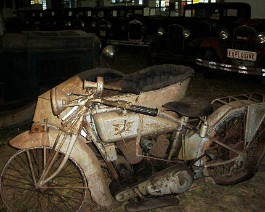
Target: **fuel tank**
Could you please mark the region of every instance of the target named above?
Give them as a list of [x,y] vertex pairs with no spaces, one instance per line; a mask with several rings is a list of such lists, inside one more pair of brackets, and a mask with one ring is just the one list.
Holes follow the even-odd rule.
[[135,113],[131,112],[117,111],[107,112],[97,113],[93,115],[94,122],[99,136],[105,142],[115,142],[120,140],[124,140],[124,141],[132,139],[137,137],[138,132],[143,136],[147,136],[154,135],[154,136],[175,130],[179,124],[169,119],[159,116],[154,117],[146,115],[142,115]]

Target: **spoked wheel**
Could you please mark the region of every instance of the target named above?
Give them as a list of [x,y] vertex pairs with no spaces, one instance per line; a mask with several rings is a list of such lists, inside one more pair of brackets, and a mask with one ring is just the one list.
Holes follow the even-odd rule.
[[222,145],[212,142],[208,149],[205,151],[208,156],[206,163],[205,175],[212,178],[216,184],[224,185],[235,184],[249,179],[254,176],[257,170],[264,153],[265,141],[265,126],[264,121],[262,124],[253,139],[250,143],[246,143],[244,138],[246,127],[246,107],[236,111],[225,117],[223,121],[217,126],[214,137],[224,145]]
[[[37,184],[43,171],[44,166],[46,165],[49,157],[52,153],[51,148],[42,147],[38,148],[33,148],[19,151],[10,158],[3,170],[1,176],[1,195],[4,202],[10,211],[76,211],[82,206],[87,191],[83,188],[86,186],[86,180],[82,170],[75,161],[68,159],[68,160],[63,169],[55,178],[42,186],[38,186]],[[59,153],[51,168],[49,173],[52,173],[59,165],[65,154]]]

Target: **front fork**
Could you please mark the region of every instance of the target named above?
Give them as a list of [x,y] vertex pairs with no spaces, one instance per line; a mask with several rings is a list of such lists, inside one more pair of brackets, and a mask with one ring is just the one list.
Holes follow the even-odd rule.
[[[44,187],[47,183],[51,181],[61,172],[68,160],[73,149],[75,142],[77,141],[78,135],[75,134],[71,135],[61,130],[60,129],[53,146],[52,146],[48,156],[48,154],[46,145],[44,145],[43,154],[43,167],[44,167],[40,176],[38,180],[36,178],[33,165],[34,155],[30,155],[30,151],[26,151],[27,153],[27,157],[35,186],[36,189],[40,189]],[[64,157],[63,158],[57,168],[51,173],[50,173],[52,168],[54,168],[56,163],[58,163],[57,158],[58,160],[58,155],[63,146],[66,141],[67,140],[69,140],[68,144],[66,148]],[[69,135],[72,138],[68,139],[67,139]],[[46,132],[42,132],[47,135],[47,130]],[[44,144],[48,142],[48,140],[44,143]],[[44,136],[46,137],[47,140],[48,136]]]
[[[52,181],[62,170],[67,162],[76,142],[83,122],[83,115],[87,108],[83,107],[80,111],[77,112],[77,118],[75,117],[71,117],[63,123],[62,122],[63,129],[59,129],[59,131],[48,158],[46,158],[47,154],[46,153],[46,149],[44,149],[43,157],[44,159],[44,168],[42,172],[38,181],[38,183],[34,174],[33,166],[32,168],[30,165],[30,167],[35,185],[36,188],[41,188],[50,181]],[[49,173],[51,169],[57,162],[56,160],[60,151],[61,151],[63,146],[66,141],[68,141],[68,143],[64,152],[64,156],[58,167],[51,173]],[[45,120],[44,131],[46,134],[48,129],[47,124],[48,120]],[[30,164],[32,164],[29,152],[27,152],[27,156]],[[66,139],[69,137],[70,135],[70,139]]]
[[[76,135],[72,135],[63,159],[62,161],[56,170],[47,178],[48,173],[49,173],[51,168],[54,164],[61,148],[66,139],[67,135],[64,134],[60,131],[57,137],[57,139],[52,149],[52,153],[47,159],[46,157],[46,153],[44,150],[44,168],[39,180],[38,181],[36,184],[37,189],[38,188],[41,187],[47,183],[55,178],[60,172],[64,167],[67,161],[68,160],[73,148],[78,136]],[[34,173],[31,169],[33,176],[34,178]],[[62,137],[61,141],[60,138],[60,137]],[[35,179],[34,182],[36,182]],[[47,164],[46,162],[47,160]]]

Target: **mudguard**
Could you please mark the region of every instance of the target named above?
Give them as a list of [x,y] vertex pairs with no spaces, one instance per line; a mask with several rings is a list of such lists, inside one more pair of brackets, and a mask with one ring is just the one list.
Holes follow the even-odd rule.
[[[214,136],[216,128],[217,125],[224,120],[224,118],[232,112],[239,111],[243,109],[247,106],[253,104],[254,102],[247,100],[242,100],[238,101],[233,101],[222,106],[213,112],[207,119],[209,127],[208,134],[210,137]],[[206,138],[205,137],[201,143],[200,148],[198,152],[199,155],[202,155],[206,149],[208,149],[212,141],[210,139]]]
[[[94,153],[82,140],[82,138],[78,138],[70,155],[71,158],[82,168],[87,180],[87,184],[91,194],[91,197],[95,203],[101,206],[106,207],[111,206],[113,202],[113,199],[108,188],[106,184],[100,164]],[[50,127],[47,132],[35,132],[27,131],[22,133],[14,138],[9,142],[11,146],[20,149],[32,148],[37,147],[48,146],[52,146],[59,132],[59,130],[55,128]],[[61,152],[65,153],[67,148],[68,143],[66,139],[61,150]]]

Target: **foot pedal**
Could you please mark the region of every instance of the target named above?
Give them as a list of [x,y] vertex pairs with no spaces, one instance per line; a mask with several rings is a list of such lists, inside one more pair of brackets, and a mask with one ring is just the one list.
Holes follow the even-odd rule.
[[138,202],[132,202],[125,205],[125,210],[128,212],[133,212],[147,210],[151,210],[153,209],[166,207],[178,205],[179,203],[179,199],[178,199],[174,196],[162,196],[164,197],[148,198],[147,198]]

